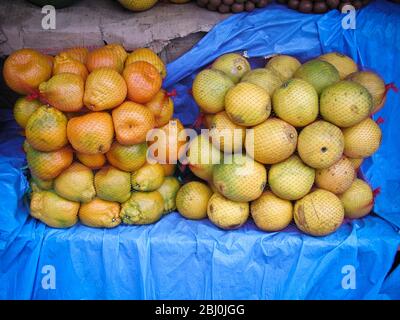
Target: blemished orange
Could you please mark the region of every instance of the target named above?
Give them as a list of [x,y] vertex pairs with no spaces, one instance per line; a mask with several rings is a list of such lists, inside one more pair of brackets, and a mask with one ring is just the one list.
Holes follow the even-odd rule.
[[85,115],[72,118],[68,121],[67,130],[67,136],[70,143],[76,151],[87,154],[104,154],[110,149],[113,139],[114,131],[112,119],[108,113],[104,112],[93,112]]
[[156,68],[148,62],[143,61],[139,61],[128,65],[123,71],[123,76],[127,85],[127,95],[130,100],[139,103],[146,103],[152,100],[152,99],[161,88],[162,83],[162,79],[160,74]]
[[113,69],[118,72],[122,72],[124,65],[119,55],[115,51],[115,50],[108,47],[101,47],[91,51],[88,55],[86,65],[89,72],[91,72],[99,68],[109,68]]
[[30,49],[22,49],[14,52],[5,60],[3,68],[3,77],[8,87],[20,94],[29,94],[35,91],[42,82],[46,81],[51,77],[52,71],[52,67],[47,57],[36,50]]
[[69,57],[64,54],[60,55],[58,55],[54,58],[53,71],[53,75],[55,75],[63,73],[71,73],[76,74],[82,77],[82,78],[85,82],[88,75],[88,71],[85,65],[81,62],[77,60],[73,59]]
[[148,131],[154,128],[155,122],[153,114],[147,107],[130,101],[126,101],[112,111],[112,116],[117,140],[120,144],[129,145],[141,143],[146,141],[146,135]]
[[125,67],[135,62],[140,61],[145,61],[153,65],[158,70],[162,77],[163,78],[167,77],[166,76],[166,69],[165,65],[158,55],[150,49],[146,48],[138,48],[130,53],[127,58],[125,62]]
[[150,109],[153,114],[155,118],[155,127],[161,127],[168,123],[168,121],[172,118],[174,110],[174,105],[172,99],[170,98],[165,90],[162,89],[153,97],[154,98],[145,105]]
[[63,51],[58,54],[59,55],[65,55],[65,56],[78,61],[84,64],[86,64],[89,51],[87,48],[81,47],[74,47],[76,48],[71,48]]
[[106,162],[106,158],[104,154],[86,154],[77,152],[76,155],[79,161],[83,164],[91,169],[98,169],[102,168],[105,164]]

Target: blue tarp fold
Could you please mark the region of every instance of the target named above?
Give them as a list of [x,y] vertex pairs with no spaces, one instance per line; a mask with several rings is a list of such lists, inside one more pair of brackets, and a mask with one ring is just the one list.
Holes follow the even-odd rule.
[[[400,128],[399,95],[389,92],[386,107],[378,114],[386,120],[381,126],[384,138],[381,149],[363,165],[363,172],[374,188],[381,187],[381,193],[376,199],[375,210],[378,216],[372,215],[363,219],[345,222],[336,233],[322,238],[311,237],[300,233],[293,224],[280,233],[265,233],[258,230],[250,220],[243,228],[233,231],[222,231],[207,221],[190,221],[173,212],[153,226],[120,226],[112,230],[94,229],[78,224],[68,230],[52,229],[29,217],[28,204],[24,196],[29,188],[24,173],[26,162],[22,149],[23,140],[9,110],[1,110],[0,118],[0,299],[259,299],[382,299],[399,298],[400,286],[400,267],[388,275],[400,242],[400,164],[399,155]],[[400,72],[400,6],[384,1],[373,2],[356,15],[356,30],[344,30],[341,25],[342,16],[336,10],[323,15],[305,15],[275,4],[251,13],[234,15],[213,28],[192,50],[169,65],[165,88],[178,90],[178,95],[175,99],[176,114],[186,125],[193,122],[199,112],[189,92],[194,74],[224,52],[245,51],[251,57],[261,57],[276,53],[293,54],[303,61],[333,50],[350,54],[361,66],[367,66],[380,73],[387,82],[395,81]]]

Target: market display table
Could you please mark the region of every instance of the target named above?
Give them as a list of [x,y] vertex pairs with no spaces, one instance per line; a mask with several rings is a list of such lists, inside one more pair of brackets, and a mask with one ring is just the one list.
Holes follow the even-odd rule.
[[[389,274],[400,240],[400,183],[399,130],[400,114],[396,108],[400,102],[399,96],[390,91],[385,109],[377,115],[382,117],[383,142],[378,152],[363,164],[363,173],[374,188],[380,187],[381,192],[375,199],[375,214],[363,219],[345,222],[336,233],[320,238],[304,235],[293,225],[278,233],[266,233],[256,229],[252,221],[247,222],[240,230],[226,231],[218,229],[207,220],[188,221],[175,212],[165,216],[157,224],[146,226],[121,226],[108,230],[90,228],[79,224],[67,230],[53,229],[29,217],[25,195],[29,188],[23,170],[26,163],[21,147],[23,140],[18,131],[10,110],[2,110],[0,116],[0,299],[112,299],[116,298],[143,299],[341,299],[379,299],[400,298],[400,266]],[[400,54],[400,7],[385,1],[378,1],[368,6],[357,15],[357,28],[353,30],[342,29],[341,22],[343,16],[333,11],[323,16],[299,14],[276,4],[249,14],[235,15],[219,24],[188,53],[169,65],[166,87],[177,89],[178,95],[175,99],[176,115],[186,124],[192,123],[199,110],[188,92],[195,72],[223,53],[234,51],[245,51],[251,57],[261,57],[280,52],[294,55],[304,61],[325,52],[336,50],[348,54],[361,65],[368,65],[382,75],[387,83],[395,81],[400,73],[400,65],[396,63]]]

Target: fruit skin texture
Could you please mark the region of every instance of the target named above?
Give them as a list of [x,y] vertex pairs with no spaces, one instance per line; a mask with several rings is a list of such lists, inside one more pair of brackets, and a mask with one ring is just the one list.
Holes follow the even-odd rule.
[[292,79],[287,81],[274,91],[273,99],[273,108],[278,117],[296,127],[303,127],[313,122],[317,118],[319,110],[318,99],[318,95],[312,85],[301,79]]
[[137,103],[146,103],[152,100],[153,98],[161,88],[162,82],[161,76],[156,68],[151,64],[147,62],[143,61],[138,61],[127,65],[123,71],[123,76],[126,82],[127,88],[127,95],[130,100]]
[[262,230],[271,232],[272,231],[278,231],[283,229],[287,227],[293,218],[293,206],[290,201],[281,199],[275,195],[271,192],[264,192],[260,197],[251,203],[250,208],[251,214],[256,225]]
[[357,83],[349,81],[340,81],[324,89],[321,95],[320,102],[320,113],[324,119],[340,127],[350,127],[360,122],[364,119],[368,117],[372,109],[372,98],[367,89]]
[[145,0],[147,1],[139,0],[118,0],[118,1],[123,7],[127,9],[135,12],[138,11],[144,11],[149,9],[154,6],[157,2],[157,0]]
[[335,67],[331,64],[327,62],[319,60],[310,60],[301,66],[294,74],[294,78],[299,78],[304,80],[310,83],[314,87],[318,94],[319,94],[328,86],[339,81],[340,79],[339,74]]
[[172,176],[174,173],[176,169],[176,164],[160,164],[163,168],[164,169],[164,173],[165,177]]
[[27,140],[33,148],[39,151],[54,151],[60,149],[68,143],[67,136],[67,117],[61,112],[53,107],[41,106],[30,116],[26,125],[25,132]]
[[296,148],[298,135],[296,129],[292,126],[284,121],[277,118],[269,118],[264,122],[254,127],[254,147],[250,141],[246,145],[246,150],[248,154],[253,153],[255,161],[265,164],[272,164],[280,162],[286,159],[293,154]]
[[329,191],[319,189],[312,192],[296,202],[294,208],[294,219],[297,226],[301,231],[314,236],[324,236],[334,232],[334,231],[338,229],[343,221],[344,215],[344,209],[342,204],[338,197]]
[[207,215],[211,222],[220,228],[229,230],[232,229],[237,229],[243,225],[247,221],[249,214],[249,203],[245,202],[238,202],[232,201],[224,197],[218,193],[214,193],[209,200],[207,206]]
[[381,143],[382,137],[382,133],[380,127],[376,123],[376,122],[369,118],[366,119],[352,127],[343,129],[344,143],[344,154],[349,157],[354,158],[365,158],[370,156],[377,151]]
[[364,158],[348,158],[348,159],[352,164],[356,170],[359,169],[362,164],[364,160]]
[[45,100],[51,105],[61,111],[68,112],[72,112],[79,111],[83,106],[84,84],[82,77],[76,74],[68,73],[62,73],[52,77],[46,82],[44,82],[39,85],[39,89],[40,93]]
[[52,66],[48,61],[47,57],[39,52],[32,49],[22,49],[14,51],[5,61],[3,68],[3,77],[7,86],[16,92],[22,95],[26,95],[31,93],[43,82],[48,80],[51,76],[52,70]]
[[49,190],[53,188],[53,180],[46,180],[40,179],[40,178],[33,175],[32,174],[30,181],[33,192],[34,190],[33,186],[37,187],[39,191],[44,190]]
[[107,159],[110,164],[119,169],[124,171],[131,172],[139,169],[146,162],[147,148],[147,144],[145,143],[127,146],[122,145],[117,142],[114,142],[109,150],[106,154]]
[[76,48],[71,48],[66,50],[59,53],[58,56],[64,56],[71,59],[76,60],[84,64],[86,64],[89,51],[87,48],[81,47],[74,47]]
[[356,72],[349,75],[346,79],[358,83],[364,87],[368,90],[372,97],[373,103],[373,107],[371,112],[372,114],[378,111],[383,107],[384,103],[386,90],[384,80],[377,74],[373,72],[369,71],[359,71],[361,72]]
[[274,92],[282,83],[280,77],[271,69],[262,68],[258,68],[249,71],[242,77],[241,82],[247,82],[252,83],[261,87],[266,90],[269,95],[272,96]]
[[202,179],[207,181],[212,179],[214,164],[220,163],[222,156],[221,152],[213,146],[205,135],[199,135],[191,141],[189,146],[187,159],[190,170],[198,177]]
[[341,157],[344,149],[344,138],[340,129],[327,121],[316,121],[303,129],[299,135],[298,140],[298,152],[302,160],[308,165],[314,168],[319,169],[328,168],[338,161]]
[[318,59],[327,62],[331,64],[338,70],[340,79],[344,79],[350,74],[358,71],[358,68],[356,63],[349,57],[340,53],[336,52],[332,52],[320,56]]
[[176,203],[177,209],[181,215],[188,219],[198,220],[203,219],[207,217],[207,204],[209,200],[213,193],[210,188],[205,184],[197,181],[193,181],[183,185],[179,190],[176,197]]
[[265,90],[258,86],[251,83],[242,82],[229,89],[225,97],[225,108],[226,112],[232,121],[237,124],[243,126],[254,126],[266,120],[269,116],[271,112],[271,98]]
[[99,68],[90,73],[85,84],[85,91],[83,100],[86,107],[93,111],[99,111],[113,108],[121,104],[125,99],[127,95],[127,86],[123,77],[115,70],[108,68]]
[[119,143],[125,145],[129,145],[141,143],[146,141],[146,135],[148,131],[154,128],[155,124],[154,115],[146,106],[129,101],[128,100],[112,111],[112,117],[116,135],[116,138]]
[[65,73],[70,73],[78,75],[81,77],[83,81],[86,81],[86,79],[88,75],[88,71],[85,65],[81,62],[77,60],[70,58],[66,55],[64,54],[60,54],[62,55],[58,55],[54,58],[53,71],[53,75],[55,75]]
[[273,193],[277,195],[280,198],[287,200],[296,200],[305,196],[311,189],[313,185],[315,177],[315,170],[305,165],[297,155],[294,155],[284,161],[271,166],[268,177],[269,185]]
[[121,61],[120,57],[116,53],[114,50],[106,46],[95,49],[88,54],[86,65],[89,72],[92,72],[97,69],[102,68],[109,68],[114,70],[119,73],[121,73],[123,69],[124,65],[124,61]]
[[178,179],[175,177],[168,176],[170,177],[165,177],[164,181],[160,187],[157,190],[161,195],[164,201],[164,209],[163,214],[169,213],[170,212],[176,209],[176,197],[178,192],[180,188],[180,184]]
[[153,98],[152,100],[146,103],[146,107],[153,113],[155,121],[155,127],[161,127],[167,124],[171,119],[173,115],[174,109],[174,105],[172,99],[170,98],[165,90],[161,89]]
[[245,128],[236,124],[232,122],[224,110],[214,115],[211,121],[210,128],[210,136],[212,144],[218,149],[223,152],[227,153],[238,152],[242,151],[244,142],[245,140],[246,132]]
[[51,191],[42,191],[38,192],[33,192],[30,205],[30,213],[34,218],[38,219],[43,222],[47,225],[54,228],[67,228],[73,226],[78,221],[78,217],[77,217],[80,205],[79,203],[67,200],[59,196],[55,193]]
[[15,119],[19,126],[23,128],[25,128],[28,121],[30,117],[41,105],[40,101],[36,100],[29,101],[26,97],[22,97],[18,98],[14,106],[13,110],[13,114]]
[[164,175],[164,170],[161,165],[157,163],[153,164],[149,164],[147,163],[137,170],[132,173],[131,178],[131,182],[133,190],[142,191],[153,191],[157,190],[161,186],[164,181],[165,176]]
[[134,62],[139,61],[144,61],[149,63],[153,65],[158,71],[161,74],[162,78],[166,78],[166,68],[164,63],[163,62],[156,53],[151,50],[147,48],[138,48],[130,53],[127,58],[125,62],[125,67]]
[[119,216],[120,208],[120,204],[116,202],[112,202],[103,200],[98,198],[94,198],[93,200],[87,203],[81,205],[79,211],[79,218],[81,222],[85,225],[92,227],[99,228],[112,228],[117,226],[122,222]]
[[234,201],[245,202],[252,201],[258,198],[264,190],[267,180],[267,172],[264,166],[247,156],[239,154],[233,156],[232,162],[231,164],[225,163],[218,164],[214,166],[213,175],[213,182],[218,191],[224,196],[230,200]]
[[301,65],[301,64],[296,58],[286,55],[277,55],[279,56],[272,57],[268,62],[265,67],[265,68],[269,69],[273,71],[280,77],[281,81],[286,81],[293,77],[294,73],[298,70]]
[[92,169],[98,169],[102,168],[105,164],[106,162],[106,158],[104,154],[93,154],[95,155],[85,154],[77,152],[76,155],[78,160],[84,165]]
[[85,115],[72,118],[68,121],[67,130],[68,139],[74,149],[81,153],[90,154],[104,154],[110,149],[113,139],[114,131],[112,119],[108,113],[104,112],[95,112],[93,113],[89,113]]
[[111,166],[107,166],[99,170],[95,175],[94,180],[95,188],[97,193],[97,197],[103,200],[118,202],[122,203],[128,200],[131,194],[131,177],[129,173],[118,169]]
[[29,145],[25,143],[24,147],[26,154],[28,165],[31,173],[41,179],[46,180],[50,180],[55,178],[65,169],[70,166],[73,160],[73,154],[71,148],[67,147],[62,148],[58,150],[50,152],[44,152],[38,151],[34,149]]
[[324,169],[320,169],[316,170],[316,175],[315,182],[317,187],[331,192],[335,194],[340,194],[346,191],[352,184],[356,176],[355,170],[353,165],[351,161],[346,157],[342,157],[340,160],[330,167]]
[[164,203],[163,199],[161,195],[158,191],[153,191],[151,192],[134,192],[131,196],[128,201],[124,202],[121,207],[120,216],[124,224],[134,224],[138,225],[149,224],[153,223],[157,221],[161,218],[164,208]]
[[62,197],[68,200],[77,202],[81,202],[85,203],[91,201],[96,195],[94,184],[94,178],[92,170],[85,166],[75,161],[71,166],[64,170],[54,181],[54,189],[57,194]]
[[223,110],[225,106],[225,97],[229,89],[235,85],[230,78],[225,74],[222,71],[209,69],[205,69],[198,73],[195,78],[193,84],[192,89],[193,97],[203,112],[213,114],[219,112]]
[[353,219],[360,218],[365,216],[370,213],[373,207],[374,203],[373,191],[372,191],[370,186],[367,183],[360,179],[356,179],[353,183],[349,189],[348,189],[342,194],[339,197],[344,207],[345,213],[345,217]]
[[212,69],[221,71],[225,73],[234,83],[238,83],[244,74],[251,69],[250,65],[246,58],[239,54],[233,53],[229,53],[221,56],[215,60],[211,67]]

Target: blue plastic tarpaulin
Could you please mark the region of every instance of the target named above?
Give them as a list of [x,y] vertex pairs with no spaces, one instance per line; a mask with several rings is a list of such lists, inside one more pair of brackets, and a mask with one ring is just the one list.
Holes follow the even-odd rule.
[[[386,107],[377,115],[382,117],[383,143],[378,152],[363,164],[363,173],[374,188],[380,187],[381,192],[376,198],[375,210],[377,215],[371,215],[363,219],[345,222],[336,233],[319,238],[302,234],[293,224],[281,232],[268,233],[260,232],[251,220],[239,230],[225,231],[219,229],[206,220],[198,221],[186,220],[177,213],[171,213],[156,224],[147,226],[122,226],[112,229],[94,229],[78,224],[69,229],[53,229],[29,217],[29,207],[26,197],[28,186],[25,174],[26,161],[22,149],[23,140],[9,110],[1,110],[0,118],[0,299],[7,299],[381,299],[400,298],[400,267],[389,274],[400,240],[398,229],[400,225],[400,128],[399,95],[389,92]],[[400,72],[400,6],[386,1],[371,3],[356,15],[356,29],[343,29],[341,21],[344,16],[335,10],[323,15],[305,15],[278,5],[271,5],[264,9],[232,16],[216,26],[189,52],[169,65],[165,88],[178,90],[175,98],[176,114],[185,124],[191,124],[199,112],[189,92],[194,75],[221,54],[234,51],[245,52],[251,57],[262,57],[277,53],[291,54],[303,61],[333,50],[349,54],[362,66],[367,66],[382,75],[387,83],[395,81]],[[46,283],[51,272],[55,286]],[[256,65],[261,59],[253,59]]]

